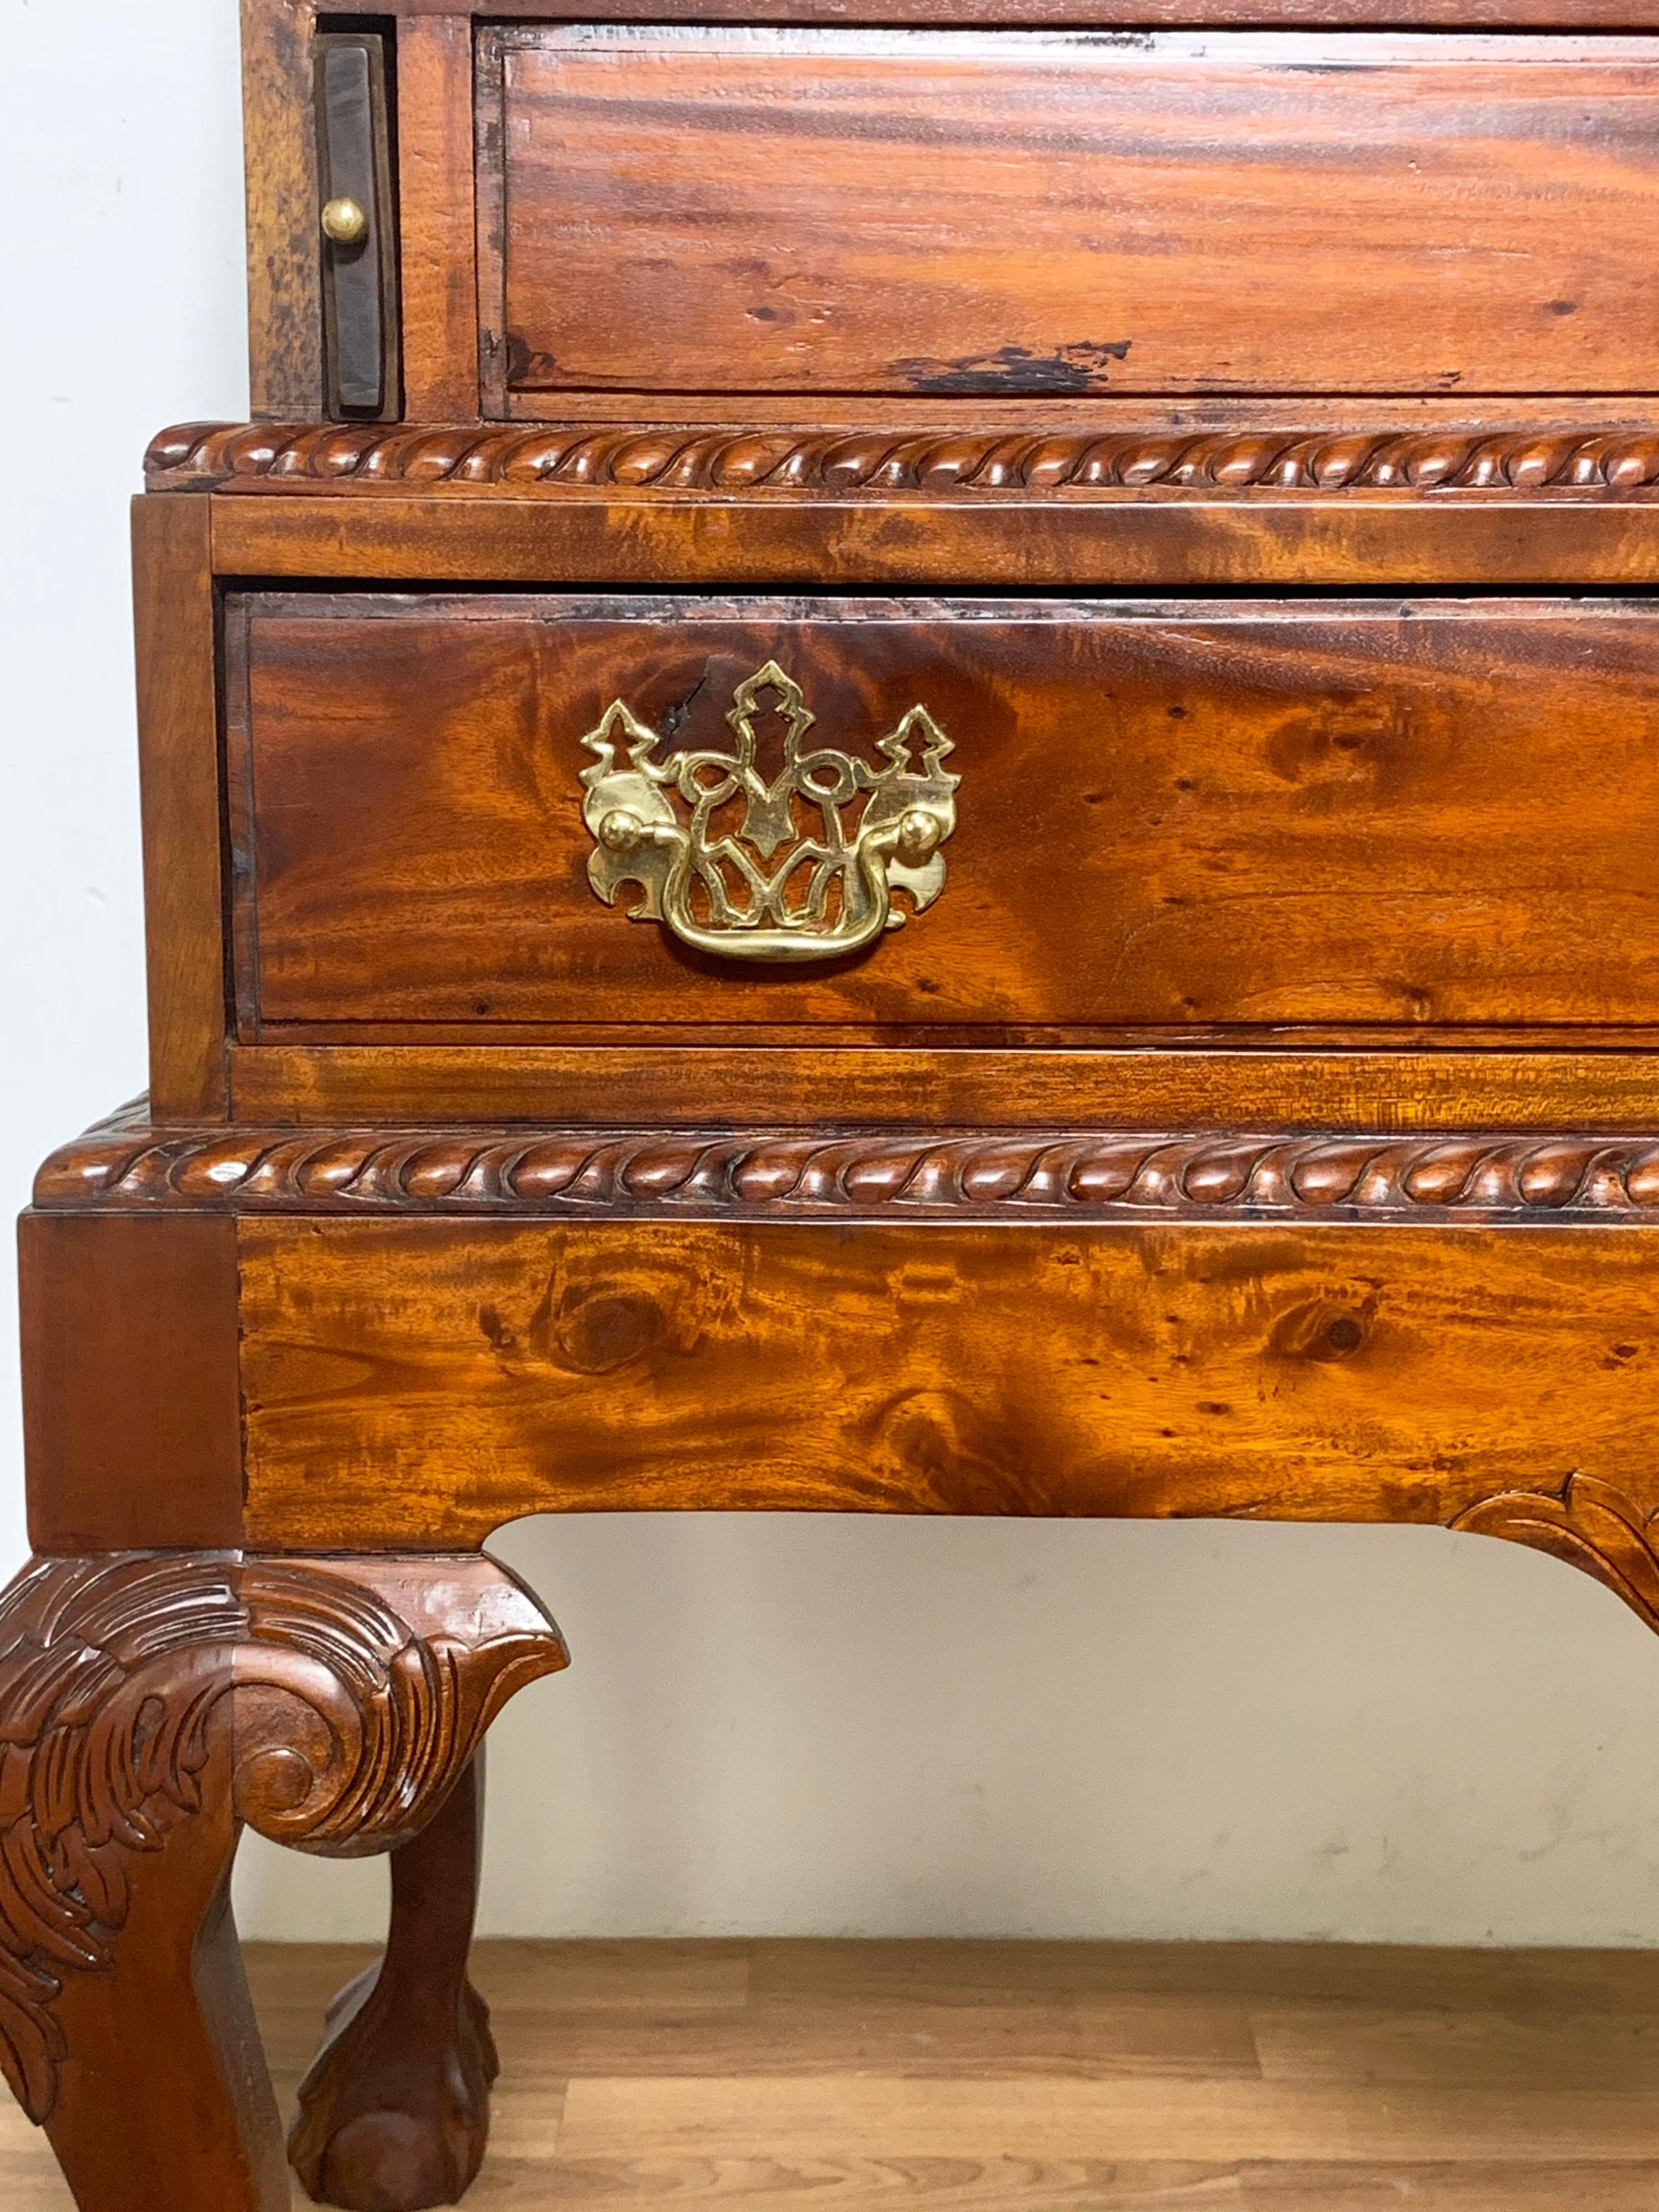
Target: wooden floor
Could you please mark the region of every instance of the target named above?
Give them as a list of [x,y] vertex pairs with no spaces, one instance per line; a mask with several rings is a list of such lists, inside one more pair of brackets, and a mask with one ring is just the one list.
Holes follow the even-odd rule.
[[[615,2212],[714,2205],[744,2212],[1656,2212],[1659,2205],[1659,1953],[1413,1951],[1331,1946],[763,1942],[481,1944],[476,1976],[494,2008],[505,2063],[490,2161],[468,2203],[489,2212]],[[280,2089],[290,2100],[331,1990],[370,1954],[343,1948],[265,1946],[250,1948],[252,1978]],[[10,2212],[69,2212],[70,2200],[38,2139],[9,2105],[0,2123],[0,2203]]]

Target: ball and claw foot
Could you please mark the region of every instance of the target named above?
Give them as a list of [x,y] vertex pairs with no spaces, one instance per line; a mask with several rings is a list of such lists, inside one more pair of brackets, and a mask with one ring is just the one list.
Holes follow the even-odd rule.
[[340,1990],[329,2008],[325,2041],[300,2091],[300,2111],[289,2140],[289,2160],[313,2200],[349,2212],[417,2212],[459,2203],[478,2173],[489,2136],[489,2093],[500,2069],[487,2006],[465,1976],[476,1899],[482,1825],[482,1753],[426,1830],[392,1856],[392,1917],[385,1957]]
[[500,2069],[485,2002],[470,1985],[465,1989],[453,2041],[411,2057],[404,2023],[391,2005],[374,2002],[380,1972],[378,1964],[343,1987],[329,2008],[327,2038],[301,2090],[301,2110],[289,2138],[289,2160],[313,2201],[353,2212],[413,2212],[458,2203],[478,2174],[489,2139],[489,2091]]

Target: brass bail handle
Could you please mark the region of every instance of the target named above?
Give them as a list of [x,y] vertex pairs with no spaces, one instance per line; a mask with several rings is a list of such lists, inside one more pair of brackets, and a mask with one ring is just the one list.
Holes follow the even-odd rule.
[[[629,918],[661,922],[686,945],[719,957],[756,963],[796,963],[848,956],[906,921],[891,895],[902,889],[917,913],[933,902],[945,883],[942,846],[955,827],[957,776],[942,767],[954,746],[924,707],[913,706],[877,747],[887,763],[880,769],[836,748],[804,744],[814,719],[799,687],[773,661],[737,687],[727,718],[735,747],[656,758],[661,738],[618,699],[582,742],[597,757],[582,773],[584,818],[597,846],[587,868],[592,890],[609,905],[629,883],[641,892]],[[768,697],[784,722],[784,766],[770,782],[757,767],[756,715]],[[714,818],[736,801],[744,809],[740,829],[714,830]]]

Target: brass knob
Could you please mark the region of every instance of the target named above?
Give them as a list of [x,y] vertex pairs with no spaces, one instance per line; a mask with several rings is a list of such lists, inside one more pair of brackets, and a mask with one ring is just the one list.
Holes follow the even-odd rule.
[[326,237],[335,244],[345,246],[358,244],[367,236],[369,227],[369,217],[360,204],[347,196],[328,200],[321,210],[321,227]]
[[933,854],[943,840],[945,827],[935,815],[923,809],[909,809],[902,816],[898,825],[897,854],[902,861],[911,864],[924,861]]

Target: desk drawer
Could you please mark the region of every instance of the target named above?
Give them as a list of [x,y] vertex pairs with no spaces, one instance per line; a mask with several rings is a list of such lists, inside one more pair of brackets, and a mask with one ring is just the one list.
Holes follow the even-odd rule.
[[480,293],[488,414],[556,414],[570,391],[878,394],[1448,392],[1492,394],[1652,392],[1659,352],[1659,40],[1345,32],[1114,33],[515,24],[480,33]]
[[1659,614],[1640,601],[1157,602],[790,601],[251,592],[228,605],[228,730],[240,1020],[245,1038],[375,1024],[483,1040],[520,1030],[681,1031],[720,1025],[856,1039],[925,1030],[949,1036],[1241,1025],[1632,1024],[1659,1023]]

